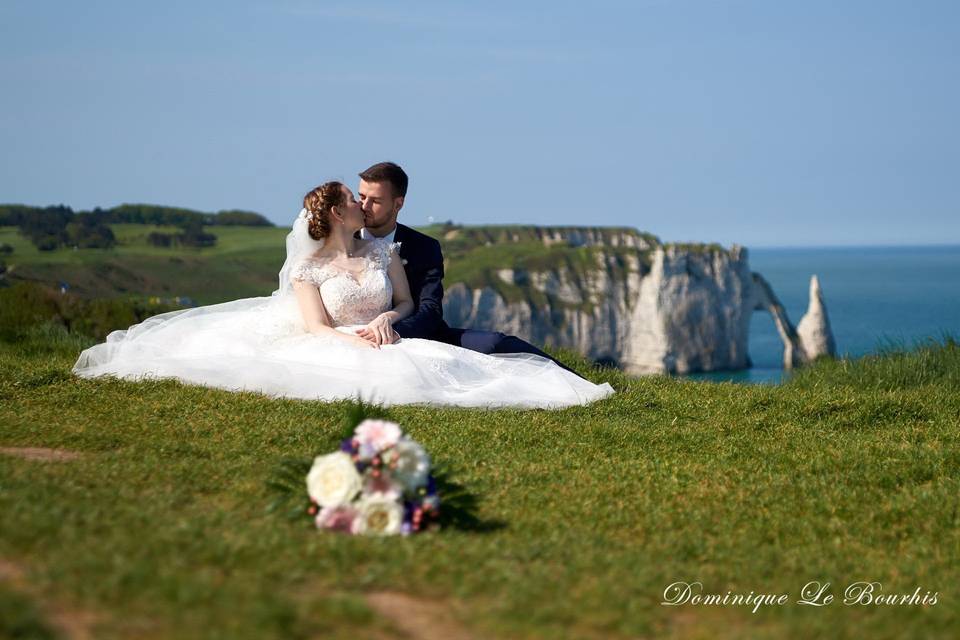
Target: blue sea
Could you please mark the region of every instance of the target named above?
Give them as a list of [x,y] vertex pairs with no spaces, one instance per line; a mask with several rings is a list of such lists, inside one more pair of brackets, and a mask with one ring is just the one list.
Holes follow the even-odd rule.
[[[792,323],[796,326],[808,307],[810,275],[818,276],[839,355],[855,357],[875,352],[882,346],[894,343],[910,346],[926,338],[942,339],[945,332],[960,338],[960,245],[953,246],[893,247],[765,248],[751,249],[749,253],[751,268],[765,277],[784,306]],[[754,367],[740,372],[720,372],[690,375],[694,379],[756,383],[777,383],[789,376],[782,369],[782,344],[769,313],[756,310],[750,324],[749,352]]]

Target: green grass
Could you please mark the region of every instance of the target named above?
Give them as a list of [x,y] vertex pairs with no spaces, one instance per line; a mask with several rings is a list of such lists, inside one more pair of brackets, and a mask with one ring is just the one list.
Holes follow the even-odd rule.
[[56,634],[49,624],[44,621],[34,602],[22,594],[0,583],[0,638],[14,638],[24,640],[44,640],[56,638]]
[[[204,305],[240,298],[269,295],[277,286],[277,274],[284,260],[286,228],[218,226],[208,228],[218,237],[216,246],[209,248],[161,248],[148,245],[146,238],[153,231],[176,233],[176,228],[133,224],[110,224],[118,243],[114,249],[68,249],[40,252],[13,227],[0,227],[0,243],[11,244],[15,253],[5,258],[11,281],[34,281],[56,286],[66,281],[73,291],[87,297],[141,296],[168,298],[186,296]],[[544,294],[530,286],[505,283],[497,275],[498,270],[508,268],[529,271],[565,270],[575,282],[585,271],[596,269],[599,247],[546,246],[535,234],[544,230],[529,226],[503,226],[451,227],[436,224],[422,230],[440,239],[448,266],[444,282],[447,288],[460,281],[473,288],[491,287],[509,302],[525,301],[537,308],[591,308],[589,302],[575,305]],[[637,250],[609,245],[601,249],[615,258],[612,270],[615,277],[626,277],[625,255],[638,256]],[[638,235],[653,244],[660,244],[656,237],[629,229],[603,229],[602,233]],[[649,269],[649,255],[641,251],[642,270]],[[456,237],[447,238],[451,230],[456,232]]]
[[[264,398],[160,381],[79,380],[68,373],[77,353],[90,341],[41,326],[17,344],[0,343],[0,446],[56,447],[85,452],[80,460],[56,463],[0,457],[0,560],[22,567],[29,588],[0,589],[0,613],[17,611],[17,621],[0,623],[0,637],[15,623],[45,638],[50,601],[94,615],[93,638],[134,637],[394,637],[398,630],[363,599],[368,591],[397,591],[445,606],[477,638],[780,637],[957,637],[960,572],[960,378],[960,347],[952,340],[856,361],[821,360],[780,387],[701,383],[660,377],[633,379],[568,359],[596,381],[611,381],[618,395],[589,407],[552,412],[393,408],[389,413],[480,499],[478,516],[485,525],[386,541],[319,534],[307,524],[265,513],[272,497],[263,486],[280,459],[332,450],[345,406]],[[677,580],[701,581],[709,593],[790,593],[790,604],[753,613],[746,607],[661,607],[665,586]],[[933,607],[843,606],[843,587],[859,580],[880,581],[886,593],[940,592]],[[801,586],[812,580],[829,581],[839,602],[819,609],[795,604]]]
[[85,264],[102,261],[104,256],[151,256],[190,255],[223,256],[253,252],[268,251],[283,256],[284,250],[284,240],[290,229],[275,227],[259,227],[227,226],[206,228],[217,236],[217,245],[209,248],[178,247],[174,249],[155,247],[148,244],[146,238],[151,232],[175,233],[181,231],[175,227],[134,224],[114,224],[110,225],[118,244],[114,249],[92,249],[76,250],[65,248],[52,251],[40,251],[14,227],[0,227],[0,243],[7,243],[14,247],[14,253],[8,261],[24,264],[52,263],[73,264]]
[[277,276],[284,259],[284,239],[289,229],[262,227],[211,227],[218,238],[216,247],[164,249],[147,245],[146,236],[153,231],[174,232],[174,228],[129,224],[111,225],[119,244],[113,249],[58,250],[41,252],[12,227],[0,227],[0,243],[7,243],[14,247],[14,253],[6,258],[11,280],[36,281],[56,285],[63,281],[69,283],[72,290],[89,297],[140,296],[157,296],[165,298],[187,296],[204,305],[238,298],[269,295],[277,287]]

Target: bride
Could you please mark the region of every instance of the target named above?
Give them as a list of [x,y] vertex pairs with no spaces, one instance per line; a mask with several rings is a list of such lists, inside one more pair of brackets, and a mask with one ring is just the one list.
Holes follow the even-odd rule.
[[364,224],[363,211],[350,190],[340,182],[328,182],[310,191],[287,239],[287,257],[280,274],[280,287],[269,297],[250,298],[154,316],[128,329],[111,333],[104,342],[82,352],[72,371],[81,377],[165,378],[236,391],[252,391],[269,395],[328,401],[359,398],[384,405],[419,404],[486,407],[558,408],[589,403],[614,393],[609,384],[596,385],[535,354],[484,354],[436,341],[421,339],[400,339],[391,326],[415,310],[404,270],[394,244],[381,239],[361,240],[355,234]]

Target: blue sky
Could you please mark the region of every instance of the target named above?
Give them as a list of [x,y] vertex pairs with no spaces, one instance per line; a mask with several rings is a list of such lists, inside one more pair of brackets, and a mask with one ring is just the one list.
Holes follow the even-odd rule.
[[208,210],[242,208],[261,212],[279,224],[290,224],[306,191],[329,178],[356,184],[356,172],[383,158],[398,161],[412,177],[402,221],[412,224],[451,219],[457,222],[635,226],[668,240],[761,246],[960,243],[960,3],[924,1],[712,1],[411,3],[263,2],[56,2],[5,0],[0,6],[0,202],[67,204],[77,209],[145,201]]

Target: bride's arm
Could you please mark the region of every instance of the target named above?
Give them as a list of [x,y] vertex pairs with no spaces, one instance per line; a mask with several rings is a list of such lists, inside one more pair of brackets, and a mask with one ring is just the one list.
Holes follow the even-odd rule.
[[313,283],[294,280],[292,284],[303,319],[309,332],[313,334],[332,336],[358,344],[376,348],[377,345],[365,340],[359,340],[354,336],[337,331],[333,328],[318,289]]
[[395,336],[392,325],[398,321],[409,316],[414,311],[414,304],[402,262],[396,251],[392,249],[391,257],[387,272],[393,290],[392,309],[381,314],[362,329],[357,330],[357,334],[362,338],[373,341],[379,344],[388,344],[394,342]]
[[414,311],[414,305],[407,278],[399,255],[394,249],[391,253],[391,260],[388,269],[388,275],[390,279],[393,291],[393,309],[385,313],[391,324],[408,317]]

